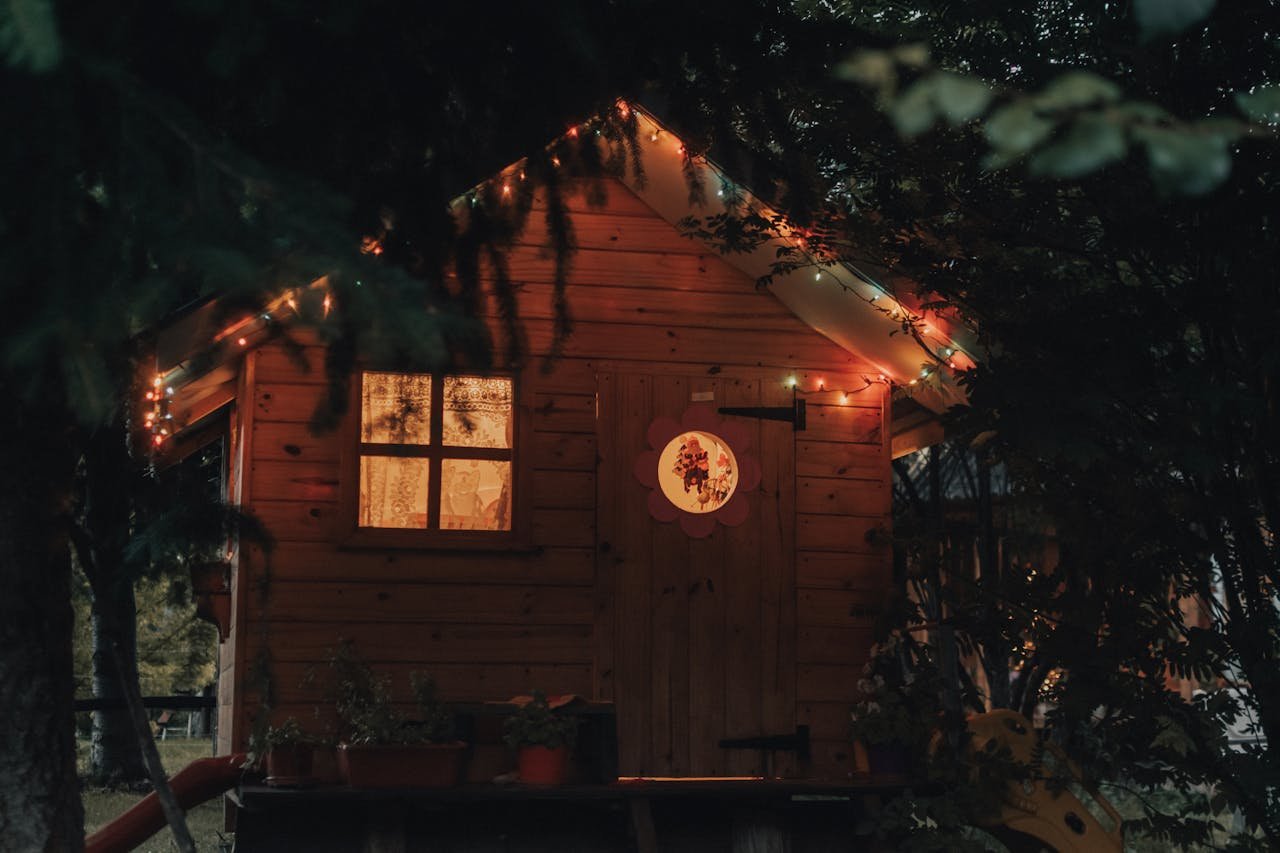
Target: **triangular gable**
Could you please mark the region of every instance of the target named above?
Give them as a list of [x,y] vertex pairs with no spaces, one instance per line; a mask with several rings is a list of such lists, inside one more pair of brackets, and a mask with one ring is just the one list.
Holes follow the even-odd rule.
[[[643,178],[631,167],[619,180],[677,231],[683,219],[712,217],[731,209],[723,187],[732,187],[732,194],[765,219],[783,223],[779,235],[749,250],[724,253],[719,257],[754,281],[772,275],[768,290],[810,327],[849,352],[876,366],[888,382],[907,390],[917,404],[936,413],[966,401],[965,394],[950,380],[955,371],[976,365],[974,340],[968,329],[951,317],[918,309],[894,295],[872,275],[847,263],[818,264],[775,274],[774,265],[781,248],[806,256],[803,233],[786,225],[786,218],[752,194],[710,159],[689,157],[680,138],[645,110],[620,103],[617,109],[633,111],[637,120]],[[689,169],[705,189],[703,204],[691,201]],[[509,185],[523,175],[520,162],[501,171],[497,177]],[[465,216],[471,192],[454,200],[455,215]],[[903,331],[906,319],[913,318],[919,339]]]
[[[808,325],[847,350],[877,366],[895,384],[906,387],[918,386],[922,368],[932,360],[918,342],[901,331],[904,315],[917,315],[869,277],[846,263],[798,269],[774,275],[768,289]],[[687,216],[714,216],[728,209],[719,188],[734,181],[713,162],[701,157],[688,161],[706,188],[706,205],[700,208],[690,203],[684,146],[649,114],[637,108],[643,149],[644,181],[640,182],[629,172],[623,182],[674,227]],[[723,259],[755,280],[770,274],[781,247],[804,253],[802,234],[783,225],[781,235],[749,251],[724,254]],[[954,323],[937,316],[924,316],[921,334],[929,348],[964,367],[975,363]],[[915,396],[921,404],[938,412],[965,399],[953,384],[941,383],[937,391],[922,388]],[[742,186],[733,187],[749,206],[766,218],[786,221]]]
[[[962,326],[944,317],[912,311],[867,274],[847,264],[817,265],[775,274],[773,266],[781,248],[805,253],[803,234],[783,224],[779,235],[750,251],[721,254],[719,258],[754,281],[774,272],[767,290],[803,322],[851,354],[873,365],[890,383],[907,390],[918,407],[937,413],[964,401],[964,394],[949,380],[951,372],[974,364],[972,338]],[[271,337],[275,324],[288,324],[306,309],[311,316],[327,312],[329,296],[325,278],[282,293],[260,313],[226,319],[213,303],[202,305],[157,333],[155,374],[147,382],[167,396],[164,407],[175,433],[209,413],[208,399],[226,403],[230,363]],[[639,131],[643,180],[630,168],[619,180],[676,231],[685,218],[713,216],[728,209],[719,189],[728,186],[746,204],[767,219],[785,223],[785,218],[738,185],[712,160],[688,157],[680,140],[646,111],[625,106],[619,109],[634,109]],[[687,169],[692,169],[706,190],[703,205],[691,202]],[[904,317],[916,317],[920,340],[902,331]],[[519,162],[499,173],[497,179],[513,179],[521,169]],[[454,210],[465,216],[467,193],[455,200]],[[948,362],[949,366],[928,355],[927,349]]]

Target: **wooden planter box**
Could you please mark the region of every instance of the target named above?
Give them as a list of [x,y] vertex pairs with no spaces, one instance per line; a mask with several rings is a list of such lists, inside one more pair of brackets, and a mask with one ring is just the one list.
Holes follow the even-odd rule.
[[466,743],[457,742],[445,744],[395,745],[362,745],[340,744],[337,751],[338,762],[343,778],[350,787],[369,788],[442,788],[457,785],[460,779]]
[[314,748],[313,744],[303,744],[299,743],[272,747],[266,754],[266,785],[278,787],[299,787],[313,784],[312,763]]

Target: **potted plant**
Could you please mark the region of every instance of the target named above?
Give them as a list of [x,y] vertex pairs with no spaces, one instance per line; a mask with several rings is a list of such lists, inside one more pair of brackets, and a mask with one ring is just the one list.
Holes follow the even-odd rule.
[[289,717],[279,726],[269,726],[254,754],[261,755],[266,774],[265,784],[280,787],[302,787],[313,783],[312,764],[316,739],[303,730],[295,718]]
[[569,756],[576,738],[578,723],[577,718],[559,713],[549,705],[546,696],[540,691],[534,690],[530,701],[524,704],[504,722],[504,740],[508,746],[517,751],[517,768],[519,780],[525,784],[540,785],[562,785],[566,775]]
[[927,653],[895,630],[885,642],[872,647],[870,661],[864,666],[863,677],[858,683],[860,698],[851,711],[851,732],[857,769],[876,775],[908,775],[915,757],[922,754],[936,728],[940,711],[939,694],[940,685],[930,660],[917,660],[914,667],[905,666],[907,655],[914,660]]
[[402,715],[392,704],[390,679],[375,673],[357,657],[347,644],[331,657],[330,663],[335,675],[336,708],[341,739],[337,749],[338,764],[344,780],[353,787],[385,788],[396,787],[448,787],[458,784],[466,744],[453,738],[453,715],[439,697],[434,680],[418,672],[410,677],[418,708],[419,719],[411,720]]

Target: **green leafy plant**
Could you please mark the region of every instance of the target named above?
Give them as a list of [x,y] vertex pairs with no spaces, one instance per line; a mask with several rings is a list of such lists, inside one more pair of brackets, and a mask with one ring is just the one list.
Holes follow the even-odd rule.
[[504,722],[504,740],[512,749],[524,746],[542,746],[553,749],[562,746],[572,747],[576,739],[578,724],[577,718],[562,714],[551,708],[544,693],[539,690],[533,690],[532,699]]
[[344,642],[331,652],[327,662],[332,679],[329,691],[337,713],[339,738],[351,744],[378,745],[436,743],[451,740],[453,736],[453,716],[447,705],[439,699],[437,685],[430,675],[414,672],[411,676],[411,684],[421,719],[413,720],[407,718],[393,706],[390,677],[374,672],[359,656],[350,642]]
[[256,765],[271,750],[275,748],[295,745],[318,744],[322,742],[322,738],[303,729],[296,718],[288,717],[278,726],[271,726],[256,731],[251,735],[248,762],[250,766]]
[[447,704],[440,699],[437,683],[433,677],[425,673],[415,672],[410,675],[410,681],[413,694],[417,703],[419,719],[413,723],[424,741],[429,742],[445,742],[453,739],[455,722],[453,712]]
[[300,744],[316,743],[318,739],[301,728],[300,723],[293,717],[289,717],[279,726],[269,727],[264,738],[265,746],[269,749],[273,747]]
[[929,647],[914,645],[900,632],[895,630],[884,643],[873,646],[871,659],[864,667],[863,676],[858,685],[861,696],[851,711],[851,735],[871,745],[898,743],[914,752],[922,752],[937,728],[941,709],[939,699],[940,684],[936,668],[928,657]]

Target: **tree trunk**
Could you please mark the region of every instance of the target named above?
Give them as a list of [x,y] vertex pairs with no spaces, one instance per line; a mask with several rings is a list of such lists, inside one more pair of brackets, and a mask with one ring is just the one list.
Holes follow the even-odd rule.
[[928,614],[938,627],[935,638],[942,684],[941,702],[948,724],[945,730],[949,733],[956,732],[963,718],[960,692],[959,659],[954,627],[950,624],[945,610],[941,564],[949,548],[946,526],[941,478],[942,446],[935,445],[929,448],[928,469],[930,527],[934,531],[936,556],[932,558],[928,579],[934,590],[935,612]]
[[76,751],[72,703],[74,691],[72,650],[71,565],[65,517],[71,494],[75,452],[66,435],[49,429],[49,423],[65,423],[61,412],[38,412],[17,402],[21,393],[4,377],[0,377],[0,389],[9,407],[0,421],[0,467],[6,479],[0,498],[0,732],[0,845],[11,851],[78,851],[83,849],[83,813],[76,770]]
[[[99,698],[123,699],[122,678],[115,663],[115,648],[128,660],[136,660],[136,611],[132,585],[122,580],[111,589],[95,597],[93,612],[93,694]],[[122,708],[94,712],[90,757],[89,776],[95,783],[110,785],[133,784],[147,780],[147,772],[128,711]],[[104,618],[99,612],[101,608],[111,608],[110,618]]]
[[[77,552],[94,592],[95,641],[95,683],[114,676],[115,684],[110,688],[127,701],[125,720],[133,735],[133,753],[142,762],[180,851],[192,853],[196,850],[181,808],[176,802],[152,736],[139,685],[136,640],[136,607],[132,579],[125,563],[125,547],[131,532],[135,502],[129,485],[134,481],[133,464],[128,453],[128,435],[124,424],[96,429],[86,446],[84,502],[81,511],[85,535],[77,537]],[[125,637],[128,647],[115,641]],[[121,742],[121,751],[129,750],[127,744]]]
[[[102,426],[89,437],[84,460],[81,520],[92,543],[81,551],[81,566],[93,589],[93,685],[95,697],[126,699],[123,687],[135,675],[118,671],[117,658],[123,656],[129,668],[137,665],[137,622],[133,582],[124,565],[124,549],[130,535],[132,502],[130,486],[134,476],[124,425]],[[132,784],[147,780],[147,771],[129,712],[123,708],[94,712],[89,776],[100,784]]]
[[[977,499],[979,562],[982,578],[997,586],[1003,594],[1002,572],[997,539],[995,531],[990,462],[985,453],[981,453],[976,457],[977,477]],[[1006,642],[995,641],[983,646],[982,657],[988,685],[990,704],[992,708],[1014,708],[1010,687],[1009,655]]]
[[[194,736],[199,738],[210,739],[214,738],[214,728],[213,723],[214,717],[213,708],[202,708],[197,712]],[[202,697],[216,699],[217,692],[215,683],[204,687],[201,692]]]

